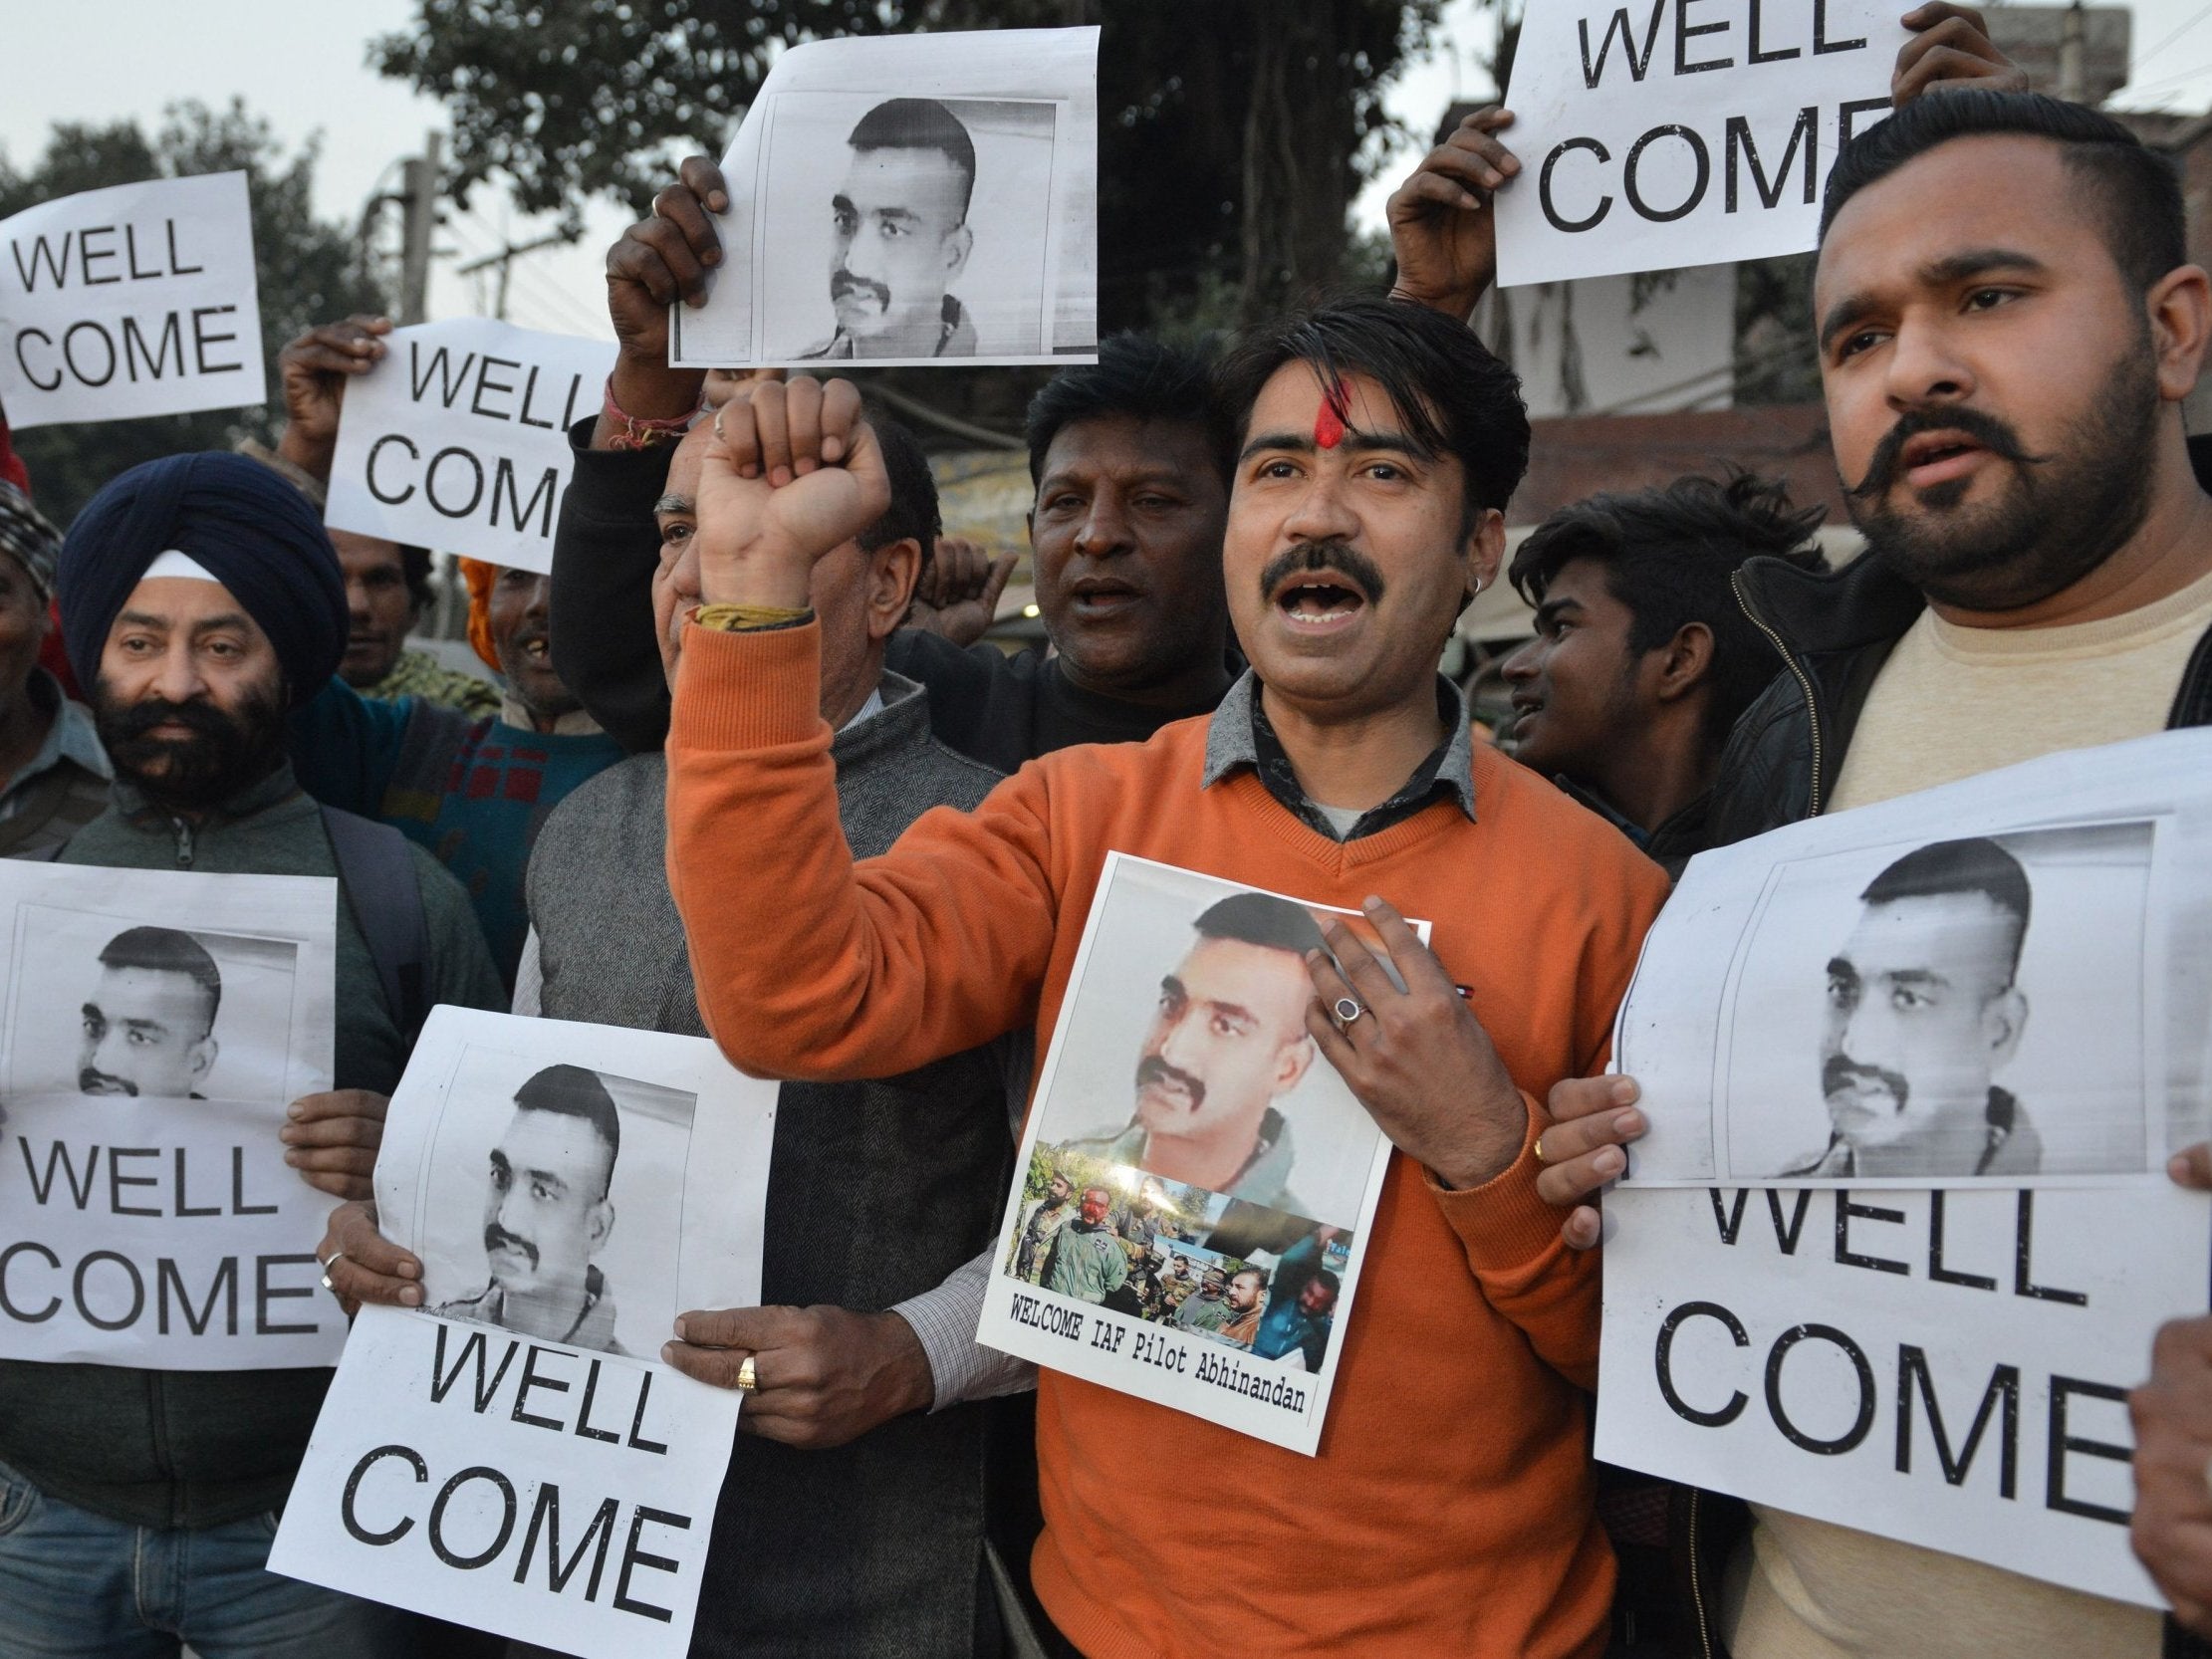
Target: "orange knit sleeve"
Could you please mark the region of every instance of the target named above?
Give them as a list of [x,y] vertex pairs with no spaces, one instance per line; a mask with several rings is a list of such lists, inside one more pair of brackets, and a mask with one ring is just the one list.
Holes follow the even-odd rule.
[[743,1070],[784,1078],[834,1080],[891,1075],[992,1039],[1029,1020],[1053,945],[1058,898],[1050,878],[1043,774],[1037,767],[1001,785],[972,815],[939,808],[915,823],[885,856],[855,864],[841,830],[829,728],[819,715],[819,624],[749,633],[686,628],[667,747],[668,879],[686,930],[700,1013],[723,1053]]

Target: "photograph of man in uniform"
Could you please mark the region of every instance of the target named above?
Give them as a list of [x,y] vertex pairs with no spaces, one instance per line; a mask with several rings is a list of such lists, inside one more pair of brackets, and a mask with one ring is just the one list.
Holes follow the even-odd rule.
[[1061,1228],[1053,1244],[1043,1279],[1044,1288],[1057,1294],[1088,1303],[1100,1303],[1126,1283],[1129,1270],[1128,1254],[1110,1220],[1110,1194],[1103,1187],[1090,1187],[1082,1195],[1079,1216]]
[[431,1308],[442,1315],[486,1321],[525,1335],[613,1353],[624,1352],[614,1339],[615,1304],[605,1275],[594,1263],[615,1224],[610,1190],[620,1144],[619,1116],[613,1096],[596,1071],[561,1064],[536,1072],[514,1093],[515,1111],[490,1157],[483,1235],[490,1277],[482,1292]]
[[974,239],[966,221],[976,179],[976,151],[967,129],[941,102],[902,97],[881,103],[865,114],[850,134],[851,163],[833,201],[835,232],[830,270],[830,299],[836,318],[836,332],[800,355],[810,359],[920,358],[976,355],[977,330],[959,300],[946,290],[966,266]]
[[1218,901],[1196,919],[1196,939],[1176,969],[1166,976],[1135,1067],[1135,1112],[1127,1127],[1112,1136],[1071,1142],[1070,1149],[1273,1210],[1308,1214],[1290,1191],[1295,1154],[1290,1123],[1273,1103],[1300,1085],[1317,1057],[1304,1018],[1314,995],[1305,954],[1324,945],[1317,923],[1304,907],[1272,895],[1247,891]]
[[1183,1302],[1177,1310],[1174,1321],[1179,1328],[1201,1334],[1216,1334],[1226,1326],[1233,1314],[1228,1299],[1228,1278],[1220,1268],[1207,1270],[1199,1290]]
[[99,953],[100,977],[84,1006],[77,1086],[84,1094],[204,1098],[199,1089],[218,1054],[213,1029],[221,998],[221,976],[213,957],[188,932],[157,926],[135,926],[119,934]]
[[1014,1276],[1034,1285],[1040,1283],[1052,1244],[1061,1229],[1076,1213],[1071,1205],[1072,1183],[1066,1175],[1056,1173],[1049,1180],[1046,1193],[1028,1205],[1017,1232],[1016,1253],[1013,1268]]
[[2017,1099],[1991,1080],[2018,1050],[2029,1007],[2015,980],[2031,913],[2030,885],[2019,860],[1992,839],[1974,838],[1928,844],[1895,861],[1863,889],[1859,922],[1827,968],[1828,1008],[1822,1051],[1821,1084],[1832,1125],[1830,1144],[1817,1159],[1789,1174],[1836,1177],[2024,1175],[2041,1172],[2043,1144]]

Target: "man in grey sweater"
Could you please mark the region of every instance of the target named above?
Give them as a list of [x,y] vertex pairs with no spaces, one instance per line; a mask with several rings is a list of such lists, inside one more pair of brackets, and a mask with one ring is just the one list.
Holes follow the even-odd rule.
[[[996,1226],[1010,1168],[1009,1109],[1026,1085],[1026,1065],[995,1045],[889,1080],[782,1085],[767,1202],[761,1307],[685,1314],[686,1336],[663,1355],[702,1380],[750,1390],[717,1517],[692,1644],[693,1654],[898,1659],[1001,1651],[997,1607],[983,1567],[984,1395],[1027,1383],[1019,1361],[980,1365],[973,1339],[982,1279],[969,1266]],[[665,879],[664,761],[658,753],[635,756],[583,785],[546,823],[527,884],[534,932],[524,958],[516,1012],[702,1036],[684,937]],[[825,638],[822,713],[832,726],[844,830],[857,857],[881,852],[926,810],[977,805],[998,776],[935,742],[922,689],[882,669],[883,652],[940,526],[934,484],[910,434],[878,420],[893,483],[891,508],[871,531],[826,561],[813,595]],[[698,593],[688,545],[702,427],[675,450],[658,512],[664,550],[652,596],[666,672]],[[419,1304],[419,1284],[396,1271],[408,1260],[372,1234],[362,1208],[338,1214],[325,1248],[348,1252],[333,1280],[347,1295]],[[773,872],[730,872],[730,900],[773,922]]]
[[[182,455],[120,476],[80,515],[61,556],[63,633],[117,769],[109,811],[68,839],[58,861],[107,867],[324,876],[342,874],[328,821],[296,787],[284,758],[284,708],[331,677],[344,646],[348,617],[335,554],[306,501],[260,466],[230,455]],[[178,1642],[244,1659],[314,1652],[322,1659],[410,1654],[413,1633],[398,1614],[266,1571],[267,1548],[331,1376],[326,1369],[178,1372],[97,1365],[0,1362],[0,1653],[174,1653]],[[367,900],[342,884],[337,926],[335,1080],[341,1088],[389,1092],[407,1057],[409,1010],[393,1006],[359,916]],[[463,891],[430,857],[401,843],[423,918],[419,1000],[497,1007],[501,987]]]

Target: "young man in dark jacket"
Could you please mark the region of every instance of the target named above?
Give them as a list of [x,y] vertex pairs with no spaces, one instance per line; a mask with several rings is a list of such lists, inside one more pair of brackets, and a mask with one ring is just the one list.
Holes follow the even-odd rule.
[[[2186,259],[2181,193],[2171,166],[2108,117],[2023,93],[1969,91],[1915,102],[1845,149],[1829,181],[1815,302],[1826,396],[1839,467],[1869,553],[1843,573],[1822,577],[1755,560],[1736,579],[1746,611],[1783,649],[1787,670],[1736,727],[1708,815],[1713,841],[1733,841],[1823,812],[1870,804],[2060,750],[2108,743],[2212,718],[2212,501],[2193,470],[2181,412],[2212,340],[2212,279]],[[1804,1652],[1959,1654],[2035,1650],[2150,1658],[2161,1651],[2159,1618],[2147,1610],[1759,1506],[1732,1573],[1741,1590],[1721,1631],[1740,1659]],[[1620,1170],[1620,1078],[1564,1084],[1555,1094],[1547,1195],[1565,1202]],[[1714,1607],[1721,1563],[1708,1559],[1699,1583]],[[1586,1243],[1596,1229],[1586,1212],[1567,1224]]]

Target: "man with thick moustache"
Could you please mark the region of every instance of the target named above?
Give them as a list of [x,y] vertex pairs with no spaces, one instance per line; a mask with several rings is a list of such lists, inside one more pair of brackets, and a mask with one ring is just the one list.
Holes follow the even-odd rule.
[[[1814,576],[1755,559],[1743,569],[1743,602],[1784,643],[1790,667],[1737,724],[1708,817],[1716,841],[1733,841],[1815,814],[1861,806],[2049,753],[2212,722],[2212,501],[2193,468],[2181,411],[2212,341],[2212,279],[2186,259],[2182,198],[2171,164],[2106,116],[2021,92],[1966,90],[1915,101],[1845,148],[1829,180],[1814,301],[1824,386],[1839,470],[1869,554],[1835,576]],[[2156,1613],[1760,1505],[1730,1571],[1739,1586],[1723,1631],[1738,1657],[2041,1651],[2146,1657],[2162,1651]],[[2163,1381],[2137,1398],[2143,1485],[2135,1536],[2154,1574],[2183,1561],[2212,1513],[2201,1462],[2178,1484],[2165,1424],[2185,1420],[2192,1392]],[[1620,1171],[1620,1141],[1641,1130],[1629,1078],[1592,1078],[1557,1090],[1545,1191],[1569,1203]],[[1595,1242],[1596,1217],[1585,1207],[1565,1224],[1577,1242]],[[1718,1595],[1726,1560],[1712,1558],[1705,1588]]]
[[[1054,653],[1011,656],[986,643],[964,648],[916,626],[893,634],[885,665],[928,689],[932,730],[943,743],[1003,773],[1068,744],[1144,740],[1166,722],[1212,711],[1231,681],[1219,556],[1232,446],[1204,357],[1137,336],[1102,342],[1098,362],[1057,373],[1030,405],[1025,430],[1035,495],[1029,519],[1038,604]],[[577,460],[555,544],[553,609],[556,666],[597,720],[634,753],[660,748],[668,724],[668,692],[644,631],[657,549],[651,505],[662,492],[665,454],[699,411],[706,373],[667,365],[668,307],[704,300],[704,277],[723,257],[711,216],[729,205],[723,178],[711,159],[694,156],[608,254],[609,312],[620,347],[602,415],[571,430]]]
[[[1317,955],[1309,1034],[1397,1146],[1378,1199],[1360,1304],[1347,1330],[1322,1455],[1311,1460],[1151,1403],[1044,1372],[1039,1379],[1039,1451],[1046,1522],[1032,1575],[1065,1650],[1109,1659],[1158,1654],[1595,1655],[1602,1648],[1612,1561],[1594,1516],[1586,1431],[1598,1316],[1595,1263],[1568,1250],[1534,1185],[1540,1092],[1598,1057],[1664,877],[1612,830],[1470,737],[1461,699],[1434,667],[1458,611],[1498,572],[1505,505],[1524,468],[1529,431],[1512,374],[1457,324],[1421,309],[1370,299],[1332,306],[1260,334],[1237,358],[1231,382],[1242,438],[1222,567],[1230,604],[1253,667],[1213,717],[1169,726],[1147,744],[1063,750],[1002,784],[973,815],[931,814],[883,856],[855,865],[838,829],[829,731],[813,711],[819,631],[808,608],[812,565],[877,512],[885,489],[876,448],[849,383],[764,385],[724,407],[699,487],[702,610],[686,636],[669,744],[669,867],[708,1026],[735,1064],[792,1075],[891,1071],[1028,1024],[1049,1044],[1108,847],[1333,906],[1363,905],[1406,988],[1341,923],[1324,931],[1349,980]],[[1215,1498],[1240,1520],[1234,1538],[1161,1540],[1144,1491],[1124,1478],[1132,1444],[1166,1467],[1206,1467]],[[783,859],[783,927],[770,939],[722,905],[711,870],[769,855]],[[1316,1516],[1328,1516],[1336,1569],[1308,1572]],[[1400,912],[1432,919],[1433,955]]]

